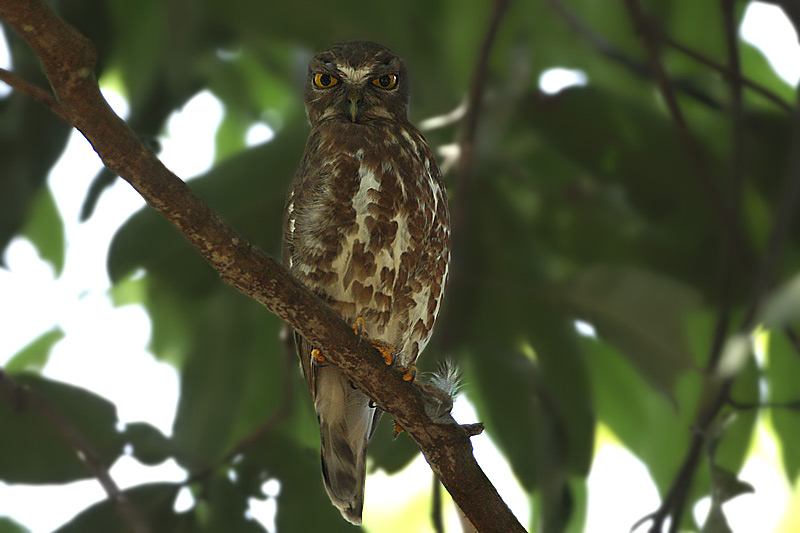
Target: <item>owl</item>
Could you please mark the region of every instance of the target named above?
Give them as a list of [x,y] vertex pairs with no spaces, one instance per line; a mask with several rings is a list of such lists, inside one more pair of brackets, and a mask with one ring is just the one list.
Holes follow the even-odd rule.
[[[388,48],[372,42],[352,41],[333,45],[310,60],[305,91],[305,107],[312,129],[285,204],[282,253],[284,265],[289,272],[328,304],[366,340],[372,344],[411,382],[416,374],[415,362],[429,341],[441,303],[448,274],[450,234],[448,202],[439,167],[422,134],[408,121],[409,83],[404,62]],[[348,521],[360,525],[364,498],[366,449],[382,413],[337,367],[326,360],[323,347],[312,346],[296,333],[296,348],[319,422],[323,481],[330,499]]]

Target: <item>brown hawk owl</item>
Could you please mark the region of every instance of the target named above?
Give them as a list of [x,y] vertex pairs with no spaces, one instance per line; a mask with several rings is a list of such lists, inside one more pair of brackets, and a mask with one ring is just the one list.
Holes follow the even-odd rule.
[[[450,233],[447,197],[437,162],[419,131],[408,120],[409,81],[403,61],[386,47],[371,42],[355,41],[336,44],[315,56],[310,62],[305,92],[305,105],[312,129],[286,202],[283,237],[283,262],[290,272],[337,312],[403,372],[407,379],[413,379],[416,359],[428,343],[439,309],[448,273]],[[296,346],[319,420],[323,479],[331,501],[349,522],[360,524],[363,505],[367,446],[382,412],[314,347],[296,335]]]

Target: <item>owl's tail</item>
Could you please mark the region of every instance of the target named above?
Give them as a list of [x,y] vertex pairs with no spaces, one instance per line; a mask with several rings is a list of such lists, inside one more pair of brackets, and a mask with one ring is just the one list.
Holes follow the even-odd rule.
[[315,407],[320,424],[322,470],[325,487],[332,502],[339,509],[346,520],[356,525],[361,524],[366,472],[366,448],[381,414],[381,410],[370,406],[369,399],[359,390],[351,385],[349,381],[339,369],[332,365],[316,368],[316,390]]

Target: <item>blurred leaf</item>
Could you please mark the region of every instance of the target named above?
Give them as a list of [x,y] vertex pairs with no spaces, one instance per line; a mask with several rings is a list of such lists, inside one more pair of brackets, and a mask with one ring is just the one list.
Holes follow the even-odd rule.
[[689,441],[695,406],[703,383],[701,377],[691,371],[675,382],[675,407],[666,397],[650,387],[622,356],[605,342],[586,338],[582,342],[588,358],[593,391],[599,420],[605,422],[630,450],[645,463],[661,494],[665,493],[680,465]]
[[[246,487],[248,478],[253,485],[274,478],[280,481],[280,492],[277,497],[277,509],[276,524],[277,530],[283,533],[304,533],[314,531],[323,531],[334,533],[354,530],[354,526],[343,520],[338,510],[330,502],[324,490],[319,463],[319,449],[311,449],[276,434],[271,433],[246,451],[243,460],[237,463],[235,467],[242,482]],[[381,494],[367,493],[365,506],[369,506],[372,498],[382,498]],[[385,499],[392,495],[383,495]]]
[[65,240],[64,223],[53,196],[50,187],[42,187],[32,205],[26,222],[20,233],[28,238],[36,247],[42,259],[50,262],[54,269],[57,277],[62,273],[65,260]]
[[[798,377],[800,377],[800,358],[796,348],[782,332],[772,332],[769,337],[768,362],[765,372],[765,376],[769,384],[768,401],[778,403],[796,401],[800,398],[798,390]],[[770,413],[776,434],[782,445],[783,466],[789,483],[793,483],[800,474],[800,448],[797,444],[800,440],[800,412],[789,409],[772,409]]]
[[538,463],[545,454],[541,444],[551,433],[543,418],[541,401],[533,382],[535,371],[531,361],[518,354],[499,350],[478,352],[471,356],[465,370],[465,381],[471,385],[464,392],[477,409],[480,420],[484,421],[487,430],[509,461],[516,476],[527,491],[533,491],[540,483],[542,466]]
[[754,492],[754,488],[749,483],[739,480],[736,475],[729,471],[712,464],[711,469],[712,497],[711,498],[711,507],[707,518],[701,530],[702,533],[733,533],[722,509],[722,504],[739,495]]
[[266,531],[262,526],[247,515],[248,506],[247,495],[241,486],[233,482],[227,476],[217,475],[208,483],[204,486],[203,497],[207,505],[207,512],[202,521],[202,530],[211,533],[217,532],[246,533],[262,533]]
[[57,325],[50,330],[42,334],[19,351],[5,364],[5,371],[11,374],[27,371],[40,372],[48,362],[52,349],[65,335],[64,331]]
[[800,315],[800,274],[797,274],[791,279],[776,289],[768,298],[761,308],[761,321],[766,329],[779,329],[784,326],[792,324]]
[[[32,484],[61,483],[94,477],[93,473],[78,456],[72,445],[56,427],[56,423],[44,416],[36,406],[30,404],[26,395],[20,394],[8,401],[0,401],[0,440],[3,444],[4,453],[0,454],[0,479],[8,483],[28,483]],[[122,451],[123,441],[116,429],[117,419],[115,406],[111,402],[84,389],[31,374],[18,374],[13,377],[16,382],[29,388],[38,398],[32,401],[44,401],[50,409],[81,437],[104,465],[108,466],[118,458]]]
[[8,517],[2,516],[0,519],[0,533],[30,533],[30,530],[14,521],[14,520]]
[[713,501],[707,518],[700,533],[733,533],[724,514],[720,503],[715,503]]
[[401,470],[419,455],[420,451],[416,444],[404,432],[395,439],[393,423],[391,416],[384,414],[368,447],[368,456],[372,461],[370,466],[369,473],[373,473],[376,469],[381,469],[388,474],[392,474]]
[[177,462],[195,473],[214,464],[239,440],[254,430],[277,408],[281,395],[284,356],[278,336],[279,322],[277,318],[265,312],[260,305],[227,287],[222,286],[199,307],[188,355],[181,376],[182,390],[174,425],[173,440]]
[[[191,531],[195,529],[186,529],[185,523],[189,517],[175,514],[173,510],[173,502],[181,485],[169,483],[152,483],[134,487],[123,491],[130,504],[152,529],[152,533],[178,533],[182,531]],[[120,532],[128,531],[130,526],[121,513],[118,502],[106,499],[87,508],[54,533]]]
[[[302,146],[307,130],[303,127],[284,131],[272,141],[245,151],[216,166],[206,174],[191,181],[191,186],[199,196],[209,199],[213,207],[241,233],[256,245],[268,252],[276,252],[279,248],[280,231],[285,195],[302,153]],[[195,297],[202,295],[219,284],[219,277],[182,236],[157,213],[147,206],[126,222],[115,235],[109,252],[108,269],[112,281],[117,282],[141,267],[151,275],[156,276],[181,295]]]
[[697,295],[684,286],[661,276],[633,267],[598,266],[587,269],[556,291],[556,298],[579,317],[592,324],[600,336],[619,349],[634,368],[659,392],[671,398],[676,379],[691,367],[693,358],[687,344],[683,321],[687,312],[699,303]]
[[145,422],[127,423],[122,435],[126,443],[132,446],[132,454],[137,460],[146,465],[153,466],[161,463],[169,458],[172,454],[172,446],[170,440],[165,436],[155,427]]
[[740,495],[755,492],[755,490],[751,484],[740,480],[735,474],[727,470],[716,465],[712,465],[711,469],[712,491],[713,499],[722,504]]
[[[58,239],[63,240],[63,235],[46,235],[42,233],[45,228],[62,230],[54,217],[48,217],[48,200],[40,197],[47,175],[66,144],[69,128],[62,120],[40,105],[21,93],[13,92],[8,98],[0,99],[0,177],[0,234],[0,252],[4,251],[9,242],[22,228],[26,220],[32,219],[30,211],[35,204],[40,212],[35,218],[35,237],[41,247],[39,251],[45,259],[52,261],[56,272],[60,271],[59,257],[63,264],[63,243],[59,254]],[[15,74],[32,83],[42,82],[39,61],[30,57],[30,65],[25,66],[15,54]]]

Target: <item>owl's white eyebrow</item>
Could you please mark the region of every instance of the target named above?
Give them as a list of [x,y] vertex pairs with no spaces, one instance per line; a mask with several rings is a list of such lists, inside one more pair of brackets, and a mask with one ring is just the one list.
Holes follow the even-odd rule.
[[350,81],[353,82],[360,82],[365,80],[371,73],[374,65],[370,65],[358,68],[353,68],[346,65],[337,65],[338,71]]

